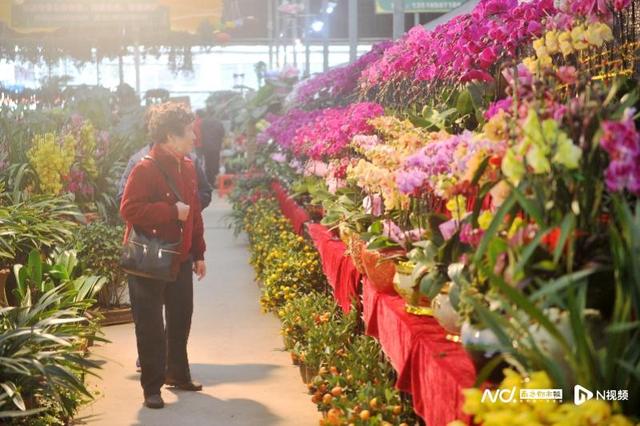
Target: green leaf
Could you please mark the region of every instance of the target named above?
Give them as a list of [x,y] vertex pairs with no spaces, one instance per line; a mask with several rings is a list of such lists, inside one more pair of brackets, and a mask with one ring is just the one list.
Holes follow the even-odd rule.
[[634,321],[632,322],[617,323],[610,325],[606,329],[606,333],[613,334],[621,333],[630,331],[636,329],[640,328],[640,321]]
[[563,252],[566,242],[570,235],[572,235],[575,227],[576,221],[575,217],[572,212],[568,212],[564,217],[560,227],[561,232],[554,251],[553,256],[553,262],[557,264]]
[[588,284],[586,278],[591,275],[602,270],[602,268],[593,267],[595,268],[585,269],[564,275],[558,278],[543,284],[542,288],[541,288],[530,295],[529,298],[532,302],[536,301],[547,295],[557,293],[573,284],[580,285]]
[[515,204],[516,200],[513,190],[510,195],[503,203],[498,210],[493,218],[489,227],[486,231],[477,249],[473,258],[474,263],[479,263],[485,255],[489,242],[495,239],[498,231],[506,216]]
[[458,96],[456,103],[456,107],[459,114],[462,115],[472,114],[474,111],[474,107],[472,97],[468,90],[463,90]]

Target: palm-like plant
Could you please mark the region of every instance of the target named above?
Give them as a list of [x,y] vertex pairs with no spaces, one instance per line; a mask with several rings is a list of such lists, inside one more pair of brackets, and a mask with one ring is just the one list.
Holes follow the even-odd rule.
[[77,406],[77,400],[65,395],[69,394],[92,398],[83,382],[84,375],[99,367],[95,362],[85,358],[82,344],[88,339],[95,338],[95,328],[83,313],[94,302],[93,298],[104,283],[104,279],[99,277],[73,276],[77,263],[74,252],[61,252],[48,262],[43,262],[35,249],[30,253],[27,265],[16,265],[15,270],[19,306],[0,309],[0,418],[6,418],[33,415],[48,409],[41,404],[47,400],[53,400],[65,417],[70,417]]

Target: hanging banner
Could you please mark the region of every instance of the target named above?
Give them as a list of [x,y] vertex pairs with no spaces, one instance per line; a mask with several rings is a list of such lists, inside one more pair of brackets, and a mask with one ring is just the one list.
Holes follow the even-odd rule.
[[144,28],[151,28],[155,31],[173,30],[195,33],[203,21],[219,22],[223,11],[223,0],[0,0],[0,22],[18,32],[30,32],[51,29],[75,27],[94,28],[133,26]]
[[[442,13],[447,12],[460,6],[466,2],[466,0],[405,0],[405,13]],[[393,14],[393,0],[376,0],[376,14]]]
[[87,27],[103,26],[116,27],[124,25],[140,25],[169,28],[168,10],[164,8],[155,0],[12,0],[11,19],[11,26],[17,29]]

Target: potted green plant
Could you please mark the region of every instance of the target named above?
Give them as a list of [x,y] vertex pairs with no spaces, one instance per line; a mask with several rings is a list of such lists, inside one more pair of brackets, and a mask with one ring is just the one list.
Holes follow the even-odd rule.
[[94,221],[80,228],[73,243],[73,247],[78,251],[78,260],[86,271],[106,277],[107,283],[97,295],[97,305],[104,317],[102,325],[118,324],[132,321],[131,310],[126,292],[127,288],[127,282],[126,275],[119,266],[122,237],[125,229],[120,225],[113,226],[101,221]]

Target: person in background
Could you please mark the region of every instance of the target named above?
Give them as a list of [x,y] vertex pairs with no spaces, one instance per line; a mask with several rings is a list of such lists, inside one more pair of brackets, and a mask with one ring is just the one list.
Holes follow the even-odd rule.
[[[119,212],[126,223],[125,242],[133,226],[143,234],[156,236],[168,242],[181,241],[178,269],[179,273],[175,281],[169,282],[129,275],[129,289],[134,319],[137,345],[141,368],[141,385],[143,389],[144,403],[149,408],[163,408],[164,404],[160,390],[164,384],[188,391],[199,391],[203,386],[191,379],[187,350],[187,345],[193,309],[193,273],[201,280],[206,275],[204,230],[197,188],[195,166],[188,156],[192,149],[194,140],[193,125],[194,116],[184,105],[170,102],[158,106],[151,111],[148,124],[149,136],[153,144],[148,155],[135,165],[127,180]],[[172,180],[184,203],[177,199],[162,171]]]
[[196,111],[197,116],[194,128],[196,136],[195,147],[197,156],[204,160],[205,171],[207,180],[210,185],[215,186],[216,182],[216,178],[219,172],[220,164],[220,154],[225,133],[224,125],[214,117],[210,111],[201,110]]
[[[204,159],[200,156],[189,153],[190,157],[196,166],[198,189],[198,194],[201,207],[203,210],[210,205],[212,197],[213,188],[209,183],[205,171]],[[129,158],[128,163],[121,177],[118,185],[118,189],[116,197],[116,202],[120,205],[127,180],[135,165],[147,155],[152,147],[151,143],[145,146]],[[155,106],[150,106],[145,115],[145,129],[148,135],[148,125],[149,117]]]

